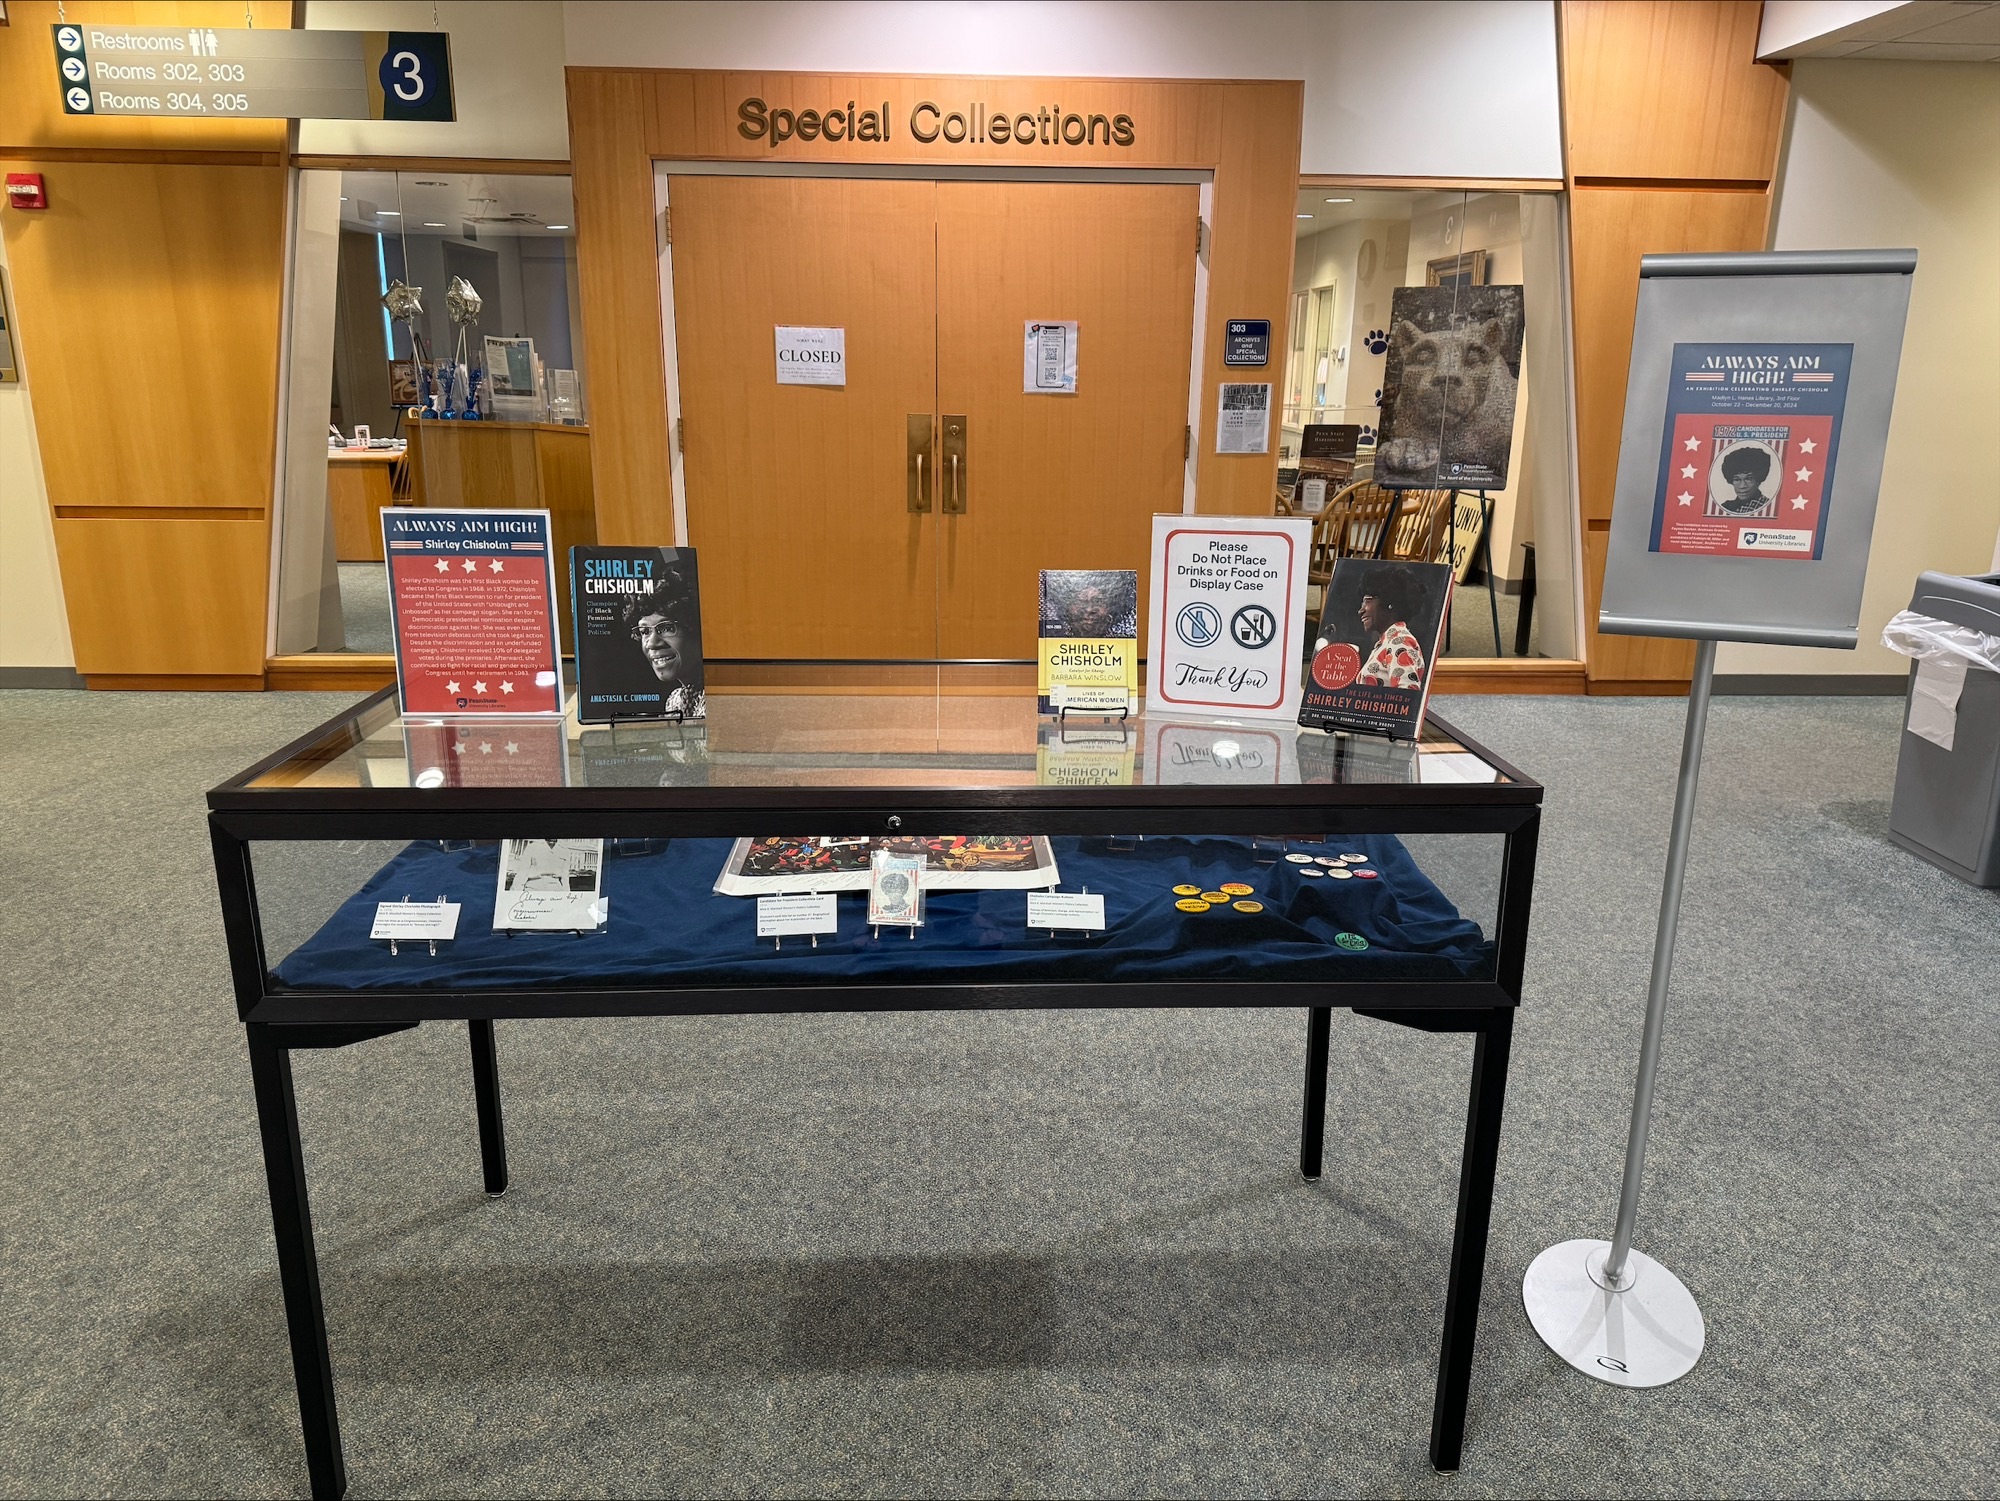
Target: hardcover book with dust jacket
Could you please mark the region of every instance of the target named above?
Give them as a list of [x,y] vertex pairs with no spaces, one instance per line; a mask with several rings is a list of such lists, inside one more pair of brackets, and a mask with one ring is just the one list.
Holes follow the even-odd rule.
[[570,565],[578,683],[578,719],[586,724],[636,719],[705,719],[705,695],[696,553],[691,549],[572,547]]
[[1452,585],[1450,564],[1358,559],[1337,560],[1326,593],[1301,702],[1299,724],[1312,728],[1383,733],[1400,740],[1415,740],[1420,732]]

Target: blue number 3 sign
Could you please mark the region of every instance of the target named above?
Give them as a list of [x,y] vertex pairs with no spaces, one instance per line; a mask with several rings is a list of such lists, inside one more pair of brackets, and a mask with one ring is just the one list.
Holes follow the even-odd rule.
[[374,99],[377,117],[387,120],[454,121],[455,117],[448,34],[443,32],[390,32],[382,35],[384,44],[375,75],[380,98]]

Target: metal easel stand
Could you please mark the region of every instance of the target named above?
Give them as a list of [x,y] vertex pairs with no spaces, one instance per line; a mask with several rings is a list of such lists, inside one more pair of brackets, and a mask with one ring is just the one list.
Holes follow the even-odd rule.
[[1523,1300],[1529,1319],[1546,1344],[1573,1367],[1601,1381],[1626,1387],[1654,1387],[1671,1383],[1690,1371],[1701,1357],[1705,1340],[1704,1319],[1691,1293],[1667,1267],[1632,1248],[1680,906],[1717,645],[1712,639],[1700,641],[1689,701],[1618,1215],[1612,1241],[1577,1238],[1546,1249],[1532,1262],[1523,1281]]

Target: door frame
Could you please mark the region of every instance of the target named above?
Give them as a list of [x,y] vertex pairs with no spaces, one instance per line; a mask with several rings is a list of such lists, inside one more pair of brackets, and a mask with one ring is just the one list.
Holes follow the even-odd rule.
[[[670,450],[674,546],[689,547],[679,363],[672,271],[670,176],[694,176],[863,180],[1189,184],[1198,187],[1197,242],[1186,420],[1191,434],[1200,431],[1201,371],[1207,297],[1207,253],[1213,209],[1214,173],[1203,169],[1050,168],[970,165],[762,163],[654,160],[654,217],[661,230],[656,237],[661,309],[661,343]],[[1198,444],[1190,441],[1183,468],[1182,514],[1195,514]]]

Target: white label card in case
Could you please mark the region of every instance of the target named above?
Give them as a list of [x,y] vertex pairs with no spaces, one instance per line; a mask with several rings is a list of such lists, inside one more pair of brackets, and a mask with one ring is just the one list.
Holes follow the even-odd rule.
[[1101,931],[1105,928],[1104,899],[1101,894],[1049,892],[1027,894],[1027,928],[1032,929],[1075,929]]
[[385,901],[379,903],[370,935],[372,939],[392,939],[431,940],[455,938],[461,904],[453,902],[407,902]]
[[837,932],[837,896],[833,893],[818,894],[761,895],[757,901],[757,934],[760,938]]

